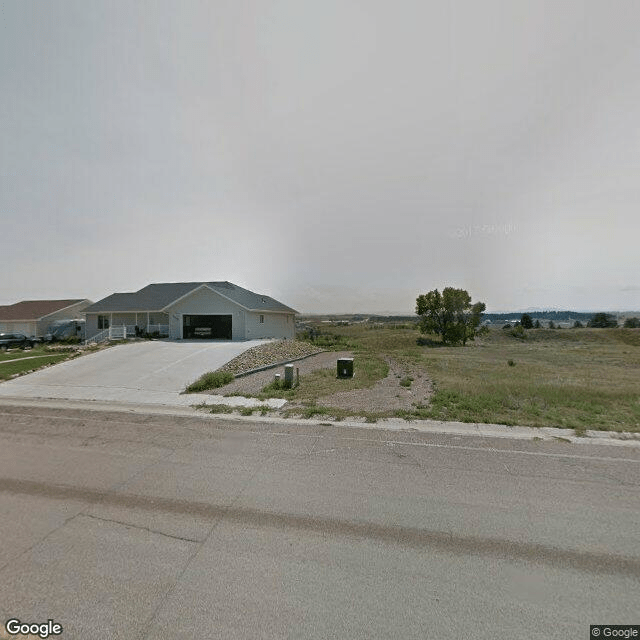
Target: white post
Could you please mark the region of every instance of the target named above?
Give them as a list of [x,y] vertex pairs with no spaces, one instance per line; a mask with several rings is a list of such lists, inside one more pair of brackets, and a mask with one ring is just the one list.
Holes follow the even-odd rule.
[[123,324],[123,339],[126,339],[127,335],[126,325]]

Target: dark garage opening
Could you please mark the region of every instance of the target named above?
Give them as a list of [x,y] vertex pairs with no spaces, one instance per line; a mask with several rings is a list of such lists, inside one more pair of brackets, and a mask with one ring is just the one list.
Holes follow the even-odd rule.
[[183,315],[183,339],[219,339],[232,340],[232,315]]

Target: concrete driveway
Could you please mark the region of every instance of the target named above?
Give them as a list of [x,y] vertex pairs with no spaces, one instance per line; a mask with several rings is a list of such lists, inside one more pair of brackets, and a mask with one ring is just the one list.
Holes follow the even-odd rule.
[[[185,387],[205,372],[214,370],[251,347],[268,342],[264,340],[238,342],[166,341],[138,342],[120,345],[53,366],[0,384],[0,396],[27,398],[60,398],[74,400],[90,400],[140,404],[192,405],[202,400],[203,396],[181,395]],[[248,404],[230,397],[226,404]]]

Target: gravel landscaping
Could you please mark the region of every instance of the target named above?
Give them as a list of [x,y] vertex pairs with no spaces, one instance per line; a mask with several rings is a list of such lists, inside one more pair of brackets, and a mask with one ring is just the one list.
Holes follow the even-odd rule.
[[[218,371],[228,371],[234,375],[238,375],[264,366],[273,365],[282,362],[286,362],[321,352],[323,350],[310,343],[290,340],[278,340],[254,347],[244,352],[221,367]],[[269,374],[271,379],[274,374]]]

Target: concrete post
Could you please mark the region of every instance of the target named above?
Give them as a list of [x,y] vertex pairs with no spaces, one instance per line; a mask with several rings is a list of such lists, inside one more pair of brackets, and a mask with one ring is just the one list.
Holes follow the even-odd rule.
[[294,365],[289,364],[284,366],[285,376],[284,380],[286,388],[293,388],[293,383]]

